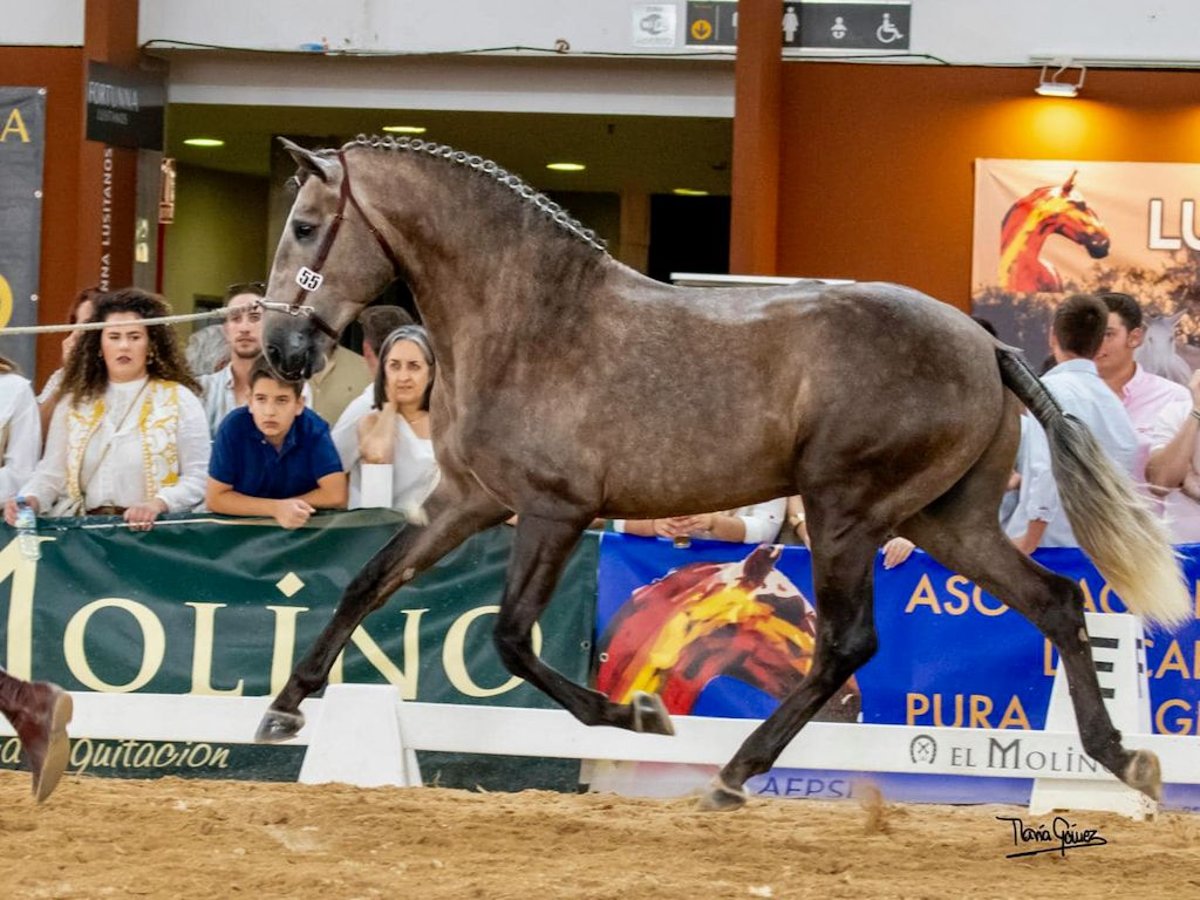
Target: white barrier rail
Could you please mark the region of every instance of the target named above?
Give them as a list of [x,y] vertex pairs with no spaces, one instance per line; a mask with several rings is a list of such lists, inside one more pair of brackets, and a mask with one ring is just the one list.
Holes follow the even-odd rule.
[[[422,750],[482,754],[719,765],[727,761],[758,722],[754,720],[677,716],[675,737],[636,734],[615,728],[583,726],[564,711],[403,702],[394,687],[344,684],[327,687],[324,699],[308,700],[302,707],[308,723],[293,744],[308,746],[300,780],[309,783],[337,781],[366,786],[420,784],[412,751]],[[885,725],[813,723],[784,751],[777,763],[779,767],[866,772],[1115,781],[1104,769],[1083,754],[1078,733]],[[270,699],[170,695],[74,693],[76,715],[69,730],[77,738],[249,743]],[[1195,737],[1126,734],[1126,748],[1153,750],[1160,758],[1166,783],[1200,784],[1200,742]],[[12,735],[11,727],[0,719],[0,734]]]

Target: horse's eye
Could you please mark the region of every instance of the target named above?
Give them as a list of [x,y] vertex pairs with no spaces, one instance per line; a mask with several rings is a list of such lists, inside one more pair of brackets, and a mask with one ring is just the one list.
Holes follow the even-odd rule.
[[316,231],[316,226],[308,223],[300,222],[295,222],[293,225],[293,233],[298,240],[303,240],[311,236]]

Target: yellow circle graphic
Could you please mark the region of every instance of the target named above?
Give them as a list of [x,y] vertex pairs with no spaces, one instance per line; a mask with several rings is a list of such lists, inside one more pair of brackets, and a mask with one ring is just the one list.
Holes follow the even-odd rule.
[[13,311],[13,301],[11,288],[7,280],[0,274],[0,328],[7,327],[11,319]]
[[713,35],[713,28],[712,23],[707,20],[701,19],[696,19],[691,26],[691,33],[693,38],[697,40],[707,40]]

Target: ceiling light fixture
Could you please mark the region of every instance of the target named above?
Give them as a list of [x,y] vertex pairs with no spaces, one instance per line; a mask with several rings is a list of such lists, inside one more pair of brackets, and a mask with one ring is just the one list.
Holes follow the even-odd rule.
[[381,127],[384,132],[402,134],[424,134],[427,130],[426,126],[404,125],[386,125]]
[[681,196],[708,196],[709,192],[705,190],[686,188],[674,188],[672,192],[673,194]]
[[196,137],[183,140],[183,144],[194,147],[211,148],[224,146],[225,141],[220,139],[201,137]]
[[[1060,58],[1042,66],[1040,81],[1035,91],[1038,95],[1054,97],[1072,98],[1077,96],[1084,83],[1086,72],[1086,65],[1074,63],[1070,58]],[[1064,80],[1059,82],[1059,77],[1070,68],[1077,68],[1079,72],[1077,81]],[[1046,77],[1051,67],[1057,68]]]
[[547,165],[546,168],[554,171],[565,172],[576,172],[583,171],[587,168],[584,164],[571,162],[555,162]]

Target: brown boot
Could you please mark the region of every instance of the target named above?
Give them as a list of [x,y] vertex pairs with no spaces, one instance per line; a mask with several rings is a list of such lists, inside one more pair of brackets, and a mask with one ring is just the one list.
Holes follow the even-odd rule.
[[28,759],[33,778],[33,792],[38,802],[44,801],[55,788],[69,760],[69,740],[65,729],[72,716],[73,705],[71,696],[56,685],[48,682],[25,682],[5,673],[0,673],[0,709],[13,725]]

